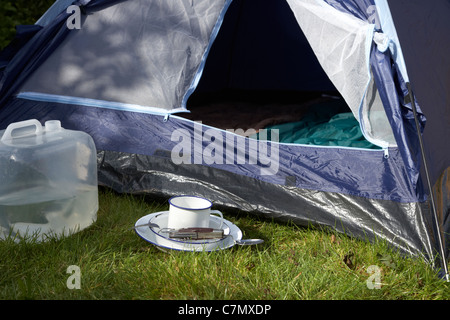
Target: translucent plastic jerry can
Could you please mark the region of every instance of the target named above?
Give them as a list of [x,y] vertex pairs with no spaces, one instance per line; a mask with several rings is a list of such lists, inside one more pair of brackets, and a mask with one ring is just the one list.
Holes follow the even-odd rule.
[[61,127],[60,121],[55,120],[47,121],[43,127],[38,120],[34,119],[10,124],[7,129],[0,132],[0,238],[12,237],[16,240],[27,239],[34,239],[38,241],[44,241],[52,237],[68,236],[89,226],[96,220],[98,208],[98,190],[97,177],[96,150],[92,137],[86,133],[79,131],[67,130]]

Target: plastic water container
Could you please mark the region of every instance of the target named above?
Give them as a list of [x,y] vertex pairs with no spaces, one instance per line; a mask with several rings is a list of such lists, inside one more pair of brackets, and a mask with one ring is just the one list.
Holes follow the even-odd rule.
[[24,239],[34,239],[38,241],[44,241],[50,238],[70,235],[91,225],[97,219],[98,203],[98,196],[96,150],[93,140],[89,134],[79,131],[67,130],[61,127],[60,121],[55,120],[47,121],[43,127],[38,120],[33,119],[10,124],[7,129],[0,132],[0,240],[11,236],[17,241]]

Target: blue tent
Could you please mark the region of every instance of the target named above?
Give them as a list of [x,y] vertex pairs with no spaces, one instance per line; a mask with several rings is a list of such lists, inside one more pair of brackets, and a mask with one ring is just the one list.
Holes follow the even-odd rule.
[[450,150],[444,141],[450,134],[449,87],[450,45],[448,41],[450,4],[447,0],[436,1],[431,5],[422,1],[352,0],[278,0],[156,1],[59,0],[32,26],[19,26],[16,39],[0,55],[0,130],[13,122],[34,118],[43,122],[50,119],[60,120],[65,128],[85,131],[93,137],[98,151],[99,183],[121,192],[154,194],[166,197],[188,193],[205,196],[220,207],[242,210],[303,225],[314,224],[328,226],[361,238],[381,237],[402,251],[424,257],[448,276],[446,261],[449,257],[450,207]]

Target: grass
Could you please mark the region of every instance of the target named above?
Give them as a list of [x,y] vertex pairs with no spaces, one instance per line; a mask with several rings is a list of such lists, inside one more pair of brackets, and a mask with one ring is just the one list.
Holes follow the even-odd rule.
[[[256,246],[235,246],[229,249],[210,253],[200,252],[163,252],[139,237],[129,228],[141,217],[149,213],[168,209],[166,202],[155,202],[144,196],[118,195],[107,189],[101,189],[98,219],[92,226],[73,235],[60,239],[51,239],[44,243],[0,241],[0,300],[18,299],[61,300],[71,299],[95,300],[99,299],[204,300],[332,300],[342,299],[375,300],[448,300],[450,296],[449,284],[437,278],[435,272],[421,259],[401,256],[381,240],[373,244],[351,238],[333,231],[299,227],[290,223],[281,223],[241,213],[223,213],[226,219],[236,224],[243,232],[245,238],[263,238],[266,243]],[[67,284],[73,274],[67,272],[70,265],[78,266],[80,271],[80,289],[69,289]],[[367,282],[373,274],[367,268],[375,264],[380,272],[381,288],[368,289]]]

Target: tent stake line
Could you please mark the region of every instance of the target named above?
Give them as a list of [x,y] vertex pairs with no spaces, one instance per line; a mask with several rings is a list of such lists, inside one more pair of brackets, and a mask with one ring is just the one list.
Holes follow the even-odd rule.
[[425,154],[425,150],[419,122],[417,112],[414,96],[409,82],[406,83],[410,99],[412,108],[414,116],[421,153],[423,163],[426,177],[427,183],[430,193],[430,200],[436,226],[440,252],[442,264],[444,269],[445,277],[447,282],[450,282],[449,277],[447,262],[445,258],[444,245],[440,227],[435,203],[434,198],[434,193],[432,187],[428,169],[428,166]]

